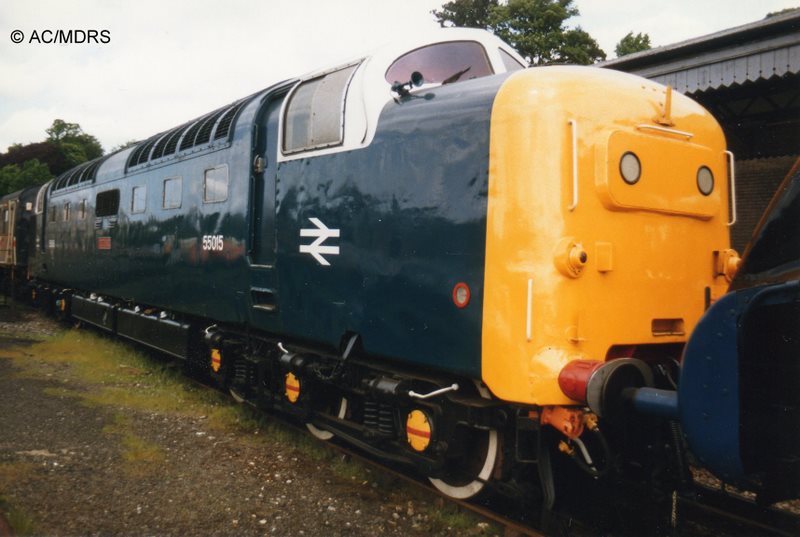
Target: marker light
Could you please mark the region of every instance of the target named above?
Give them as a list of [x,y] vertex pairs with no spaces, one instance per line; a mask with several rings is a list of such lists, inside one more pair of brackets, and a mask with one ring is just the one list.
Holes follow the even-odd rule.
[[641,165],[637,156],[631,152],[627,152],[621,157],[620,164],[620,172],[624,181],[630,185],[634,185],[639,181],[641,174]]
[[714,187],[714,179],[713,174],[709,168],[705,166],[699,168],[697,175],[697,185],[699,190],[702,194],[706,196],[710,195],[713,191]]
[[461,282],[457,283],[453,289],[452,296],[454,304],[459,308],[463,308],[467,306],[469,302],[471,294],[468,285],[465,283]]

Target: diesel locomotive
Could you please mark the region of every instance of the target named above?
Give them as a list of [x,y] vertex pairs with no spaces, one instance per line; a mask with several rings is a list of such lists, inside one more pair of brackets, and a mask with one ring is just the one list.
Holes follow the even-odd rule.
[[779,188],[756,229],[728,293],[712,306],[695,329],[685,350],[678,394],[679,418],[693,451],[704,465],[725,481],[759,493],[759,499],[765,503],[800,496],[800,317],[800,159]]
[[446,29],[428,38],[392,45],[340,65],[279,83],[123,150],[73,168],[39,189],[34,200],[35,229],[27,269],[36,299],[59,313],[186,360],[187,366],[205,372],[243,401],[293,415],[322,440],[336,437],[390,461],[419,468],[443,492],[458,499],[523,481],[536,483],[549,506],[559,497],[563,473],[575,469],[593,480],[609,475],[661,480],[684,447],[674,423],[646,414],[631,414],[632,399],[673,387],[685,342],[705,310],[724,295],[740,261],[729,245],[728,226],[734,221],[733,162],[718,123],[697,103],[649,80],[609,70],[563,66],[526,69],[524,60],[503,42],[480,30]]

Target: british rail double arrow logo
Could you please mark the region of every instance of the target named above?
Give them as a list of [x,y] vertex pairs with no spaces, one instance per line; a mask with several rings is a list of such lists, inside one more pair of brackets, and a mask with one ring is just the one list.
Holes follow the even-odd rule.
[[321,266],[329,266],[330,264],[323,254],[328,255],[339,255],[339,246],[327,246],[322,244],[329,238],[338,238],[340,235],[340,229],[330,229],[317,218],[309,218],[309,221],[317,228],[305,228],[300,230],[300,237],[318,237],[315,241],[309,245],[300,245],[299,248],[300,253],[307,253],[313,256]]

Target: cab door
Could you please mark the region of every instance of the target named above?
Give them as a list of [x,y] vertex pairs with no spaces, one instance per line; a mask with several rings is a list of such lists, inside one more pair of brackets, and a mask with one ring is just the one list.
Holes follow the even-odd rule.
[[279,88],[274,92],[267,95],[255,121],[251,176],[251,210],[249,259],[250,263],[250,301],[251,315],[255,324],[260,324],[267,329],[276,327],[278,306],[276,272],[275,274],[276,244],[275,214],[278,132],[280,109],[288,88]]

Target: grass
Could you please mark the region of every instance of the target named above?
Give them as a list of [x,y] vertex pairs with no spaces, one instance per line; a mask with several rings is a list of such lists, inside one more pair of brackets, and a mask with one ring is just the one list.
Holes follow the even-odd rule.
[[[0,355],[11,358],[21,370],[20,375],[60,381],[60,385],[46,388],[45,392],[54,396],[75,398],[85,405],[106,408],[113,412],[111,422],[104,427],[103,433],[118,439],[125,468],[133,477],[151,475],[164,463],[166,457],[163,449],[136,434],[134,424],[124,411],[129,409],[198,418],[203,416],[209,428],[225,431],[260,431],[259,437],[250,434],[243,437],[244,441],[257,443],[267,439],[290,446],[311,459],[325,465],[344,482],[377,483],[380,490],[392,490],[409,497],[418,496],[419,492],[391,477],[341,455],[310,436],[273,420],[247,405],[236,405],[223,393],[189,382],[173,361],[166,361],[153,353],[136,350],[132,345],[89,330],[68,329],[28,346],[13,347],[0,350]],[[434,532],[457,531],[477,535],[489,534],[482,531],[475,533],[479,519],[455,506],[428,500],[418,510],[427,517],[426,525]],[[18,535],[35,534],[33,523],[22,514],[8,507],[9,519]],[[11,482],[4,480],[4,468],[0,465],[0,491]],[[6,476],[12,471],[5,467]]]
[[107,425],[103,429],[104,433],[118,436],[122,449],[122,456],[127,472],[136,476],[158,473],[160,464],[164,462],[166,457],[163,449],[158,446],[148,442],[133,432],[133,428],[130,418],[122,414],[115,414],[112,423]]
[[[17,536],[37,535],[38,533],[34,520],[24,512],[18,509],[13,505],[0,493],[0,511],[5,517],[12,529],[12,533]],[[16,483],[22,480],[27,479],[32,475],[35,469],[35,465],[28,462],[18,462],[14,463],[0,463],[0,491],[5,490],[9,490]]]
[[21,537],[26,536],[34,536],[40,534],[33,519],[23,512],[20,511],[8,503],[3,496],[0,496],[0,512],[2,512],[11,528],[12,535]]
[[233,426],[254,425],[253,416],[243,411],[218,392],[189,383],[178,367],[153,355],[135,350],[129,345],[89,331],[72,329],[23,349],[11,349],[2,353],[22,367],[24,376],[61,380],[63,387],[50,389],[49,394],[79,397],[85,404],[138,410],[194,417],[207,416],[210,426],[223,429]]

